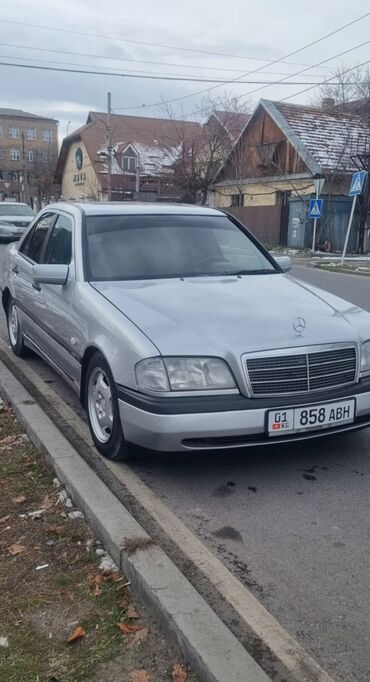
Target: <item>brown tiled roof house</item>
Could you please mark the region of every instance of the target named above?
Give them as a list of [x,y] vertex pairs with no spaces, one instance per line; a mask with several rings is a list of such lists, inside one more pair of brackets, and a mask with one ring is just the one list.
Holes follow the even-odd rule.
[[[177,157],[179,142],[188,137],[193,139],[201,134],[202,126],[198,123],[179,120],[120,115],[113,114],[111,118],[112,138],[112,171],[111,184],[113,200],[137,199],[148,200],[159,199],[163,200],[176,199],[171,181],[171,168]],[[65,199],[88,199],[103,200],[107,198],[108,178],[107,155],[107,114],[100,112],[89,112],[86,124],[71,134],[63,140],[56,171],[56,179],[61,185],[62,194]]]

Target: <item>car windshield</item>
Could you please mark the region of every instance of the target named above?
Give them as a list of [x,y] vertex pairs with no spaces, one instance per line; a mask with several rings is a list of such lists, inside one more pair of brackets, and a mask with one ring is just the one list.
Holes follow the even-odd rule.
[[0,204],[0,216],[34,216],[34,212],[30,207],[26,205],[9,204],[5,203]]
[[226,216],[168,215],[126,215],[124,216],[87,216],[86,221],[86,260],[88,279],[94,281],[104,281],[138,279],[157,279],[161,278],[215,275],[250,274],[265,274],[279,271],[253,241]]

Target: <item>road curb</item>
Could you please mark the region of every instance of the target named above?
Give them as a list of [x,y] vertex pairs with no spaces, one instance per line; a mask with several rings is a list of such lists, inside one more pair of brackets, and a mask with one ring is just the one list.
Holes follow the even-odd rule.
[[370,277],[370,269],[364,270],[357,270],[343,267],[336,265],[332,266],[328,263],[311,263],[310,267],[324,271],[336,274],[344,274],[360,276],[365,277]]
[[[26,430],[32,441],[41,451],[52,468],[86,518],[109,553],[150,607],[168,634],[177,641],[194,671],[205,682],[268,682],[269,678],[195,589],[160,548],[155,545],[140,548],[140,541],[151,540],[148,535],[108,488],[86,463],[33,398],[1,361],[0,364],[0,394],[10,402],[17,417]],[[127,539],[136,540],[137,550],[130,554],[125,549]]]

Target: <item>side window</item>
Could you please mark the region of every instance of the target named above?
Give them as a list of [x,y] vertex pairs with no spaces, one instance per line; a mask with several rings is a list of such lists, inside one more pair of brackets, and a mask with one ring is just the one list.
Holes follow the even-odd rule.
[[28,234],[22,244],[19,250],[20,253],[37,263],[40,261],[42,250],[47,234],[55,219],[55,213],[45,213],[40,219],[34,227]]
[[72,254],[72,223],[71,219],[60,214],[50,235],[45,257],[44,262],[50,264],[64,264],[68,265],[70,263]]

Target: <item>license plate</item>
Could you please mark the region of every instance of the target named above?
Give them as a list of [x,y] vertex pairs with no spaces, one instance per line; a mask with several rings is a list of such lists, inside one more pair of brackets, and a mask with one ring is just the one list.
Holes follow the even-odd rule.
[[268,412],[268,432],[270,436],[279,436],[299,432],[324,429],[332,426],[348,424],[354,422],[355,410],[355,399],[346,400],[315,405],[311,405],[289,409],[276,410]]

